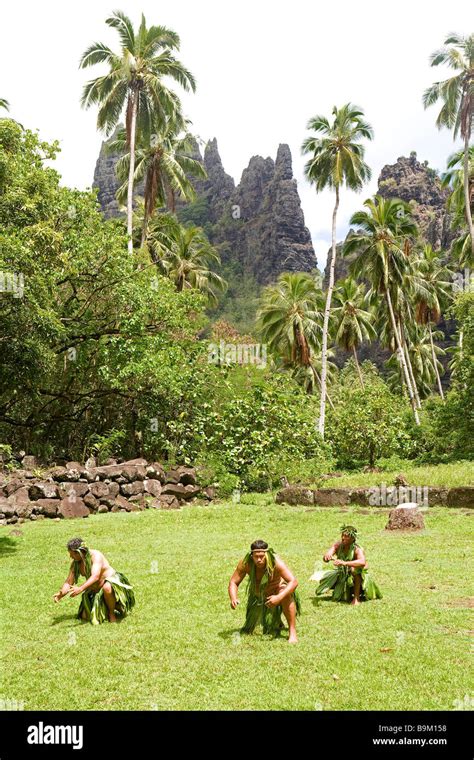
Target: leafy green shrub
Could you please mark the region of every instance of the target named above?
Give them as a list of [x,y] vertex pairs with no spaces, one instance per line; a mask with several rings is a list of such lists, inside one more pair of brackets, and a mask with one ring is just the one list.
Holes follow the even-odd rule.
[[373,467],[377,459],[399,453],[404,457],[412,444],[408,424],[406,405],[402,399],[392,394],[382,378],[376,376],[366,380],[364,390],[356,384],[346,385],[341,393],[336,395],[335,409],[328,412],[327,429],[327,438],[331,443],[337,459],[338,466],[345,468],[354,468],[366,465]]

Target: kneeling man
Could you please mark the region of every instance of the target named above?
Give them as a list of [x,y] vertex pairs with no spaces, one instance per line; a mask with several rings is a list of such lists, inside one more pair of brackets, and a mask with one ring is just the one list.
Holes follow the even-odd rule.
[[[73,597],[83,594],[77,616],[94,624],[100,624],[106,621],[117,622],[116,614],[123,617],[134,607],[135,599],[133,588],[126,577],[112,568],[106,558],[100,551],[88,548],[81,538],[75,538],[68,541],[67,548],[70,556],[73,560],[68,577],[60,590],[53,597],[54,601],[58,602],[68,594]],[[80,574],[87,579],[82,585],[76,586]]]
[[298,581],[286,565],[263,540],[256,540],[251,544],[250,551],[239,563],[230,580],[228,589],[232,610],[238,606],[238,587],[248,574],[246,621],[240,633],[252,633],[258,624],[262,624],[264,634],[279,635],[283,626],[281,615],[284,614],[289,626],[289,643],[296,643],[296,617],[301,611],[299,596],[297,591]]
[[315,573],[314,578],[320,581],[316,591],[316,599],[331,589],[333,590],[332,597],[333,601],[344,601],[349,602],[353,605],[358,605],[362,599],[364,601],[383,597],[380,590],[368,573],[368,567],[363,548],[357,544],[357,529],[350,525],[342,525],[341,530],[341,539],[337,541],[328,549],[323,558],[324,562],[334,561],[335,569],[320,573]]

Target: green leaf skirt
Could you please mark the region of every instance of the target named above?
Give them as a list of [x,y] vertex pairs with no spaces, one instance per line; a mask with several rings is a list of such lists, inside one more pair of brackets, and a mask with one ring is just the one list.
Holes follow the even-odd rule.
[[[264,634],[270,634],[274,636],[279,636],[284,626],[282,619],[283,610],[281,605],[269,609],[265,604],[265,599],[251,592],[248,597],[245,623],[241,630],[241,633],[252,634],[257,626],[261,623]],[[301,604],[298,590],[295,590],[291,596],[295,602],[297,615],[301,615]]]
[[[102,588],[98,592],[88,591],[83,592],[79,608],[77,617],[88,620],[92,624],[96,625],[109,621],[109,615]],[[135,604],[135,597],[133,589],[126,576],[121,573],[117,572],[107,580],[111,585],[114,592],[116,602],[115,613],[124,618],[131,610]],[[87,614],[83,618],[84,611]]]
[[[352,574],[348,568],[344,566],[329,570],[322,576],[316,591],[316,598],[320,597],[328,591],[332,590],[332,600],[351,602],[353,595],[354,579]],[[366,569],[358,571],[362,578],[362,584],[360,596],[361,601],[365,601],[382,598],[381,591]]]

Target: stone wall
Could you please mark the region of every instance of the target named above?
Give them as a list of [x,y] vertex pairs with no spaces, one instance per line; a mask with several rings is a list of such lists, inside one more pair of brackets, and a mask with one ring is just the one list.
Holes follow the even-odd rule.
[[110,512],[130,512],[148,508],[167,509],[178,509],[185,503],[196,502],[198,497],[208,500],[215,496],[212,488],[202,488],[197,483],[196,471],[193,467],[178,466],[166,471],[159,462],[148,463],[144,458],[118,463],[114,461],[104,466],[99,466],[91,459],[84,465],[77,462],[69,462],[64,466],[58,466],[45,470],[38,478],[38,470],[25,469],[32,457],[25,457],[22,468],[7,474],[0,475],[0,525],[49,518],[66,518],[87,517],[92,514]]

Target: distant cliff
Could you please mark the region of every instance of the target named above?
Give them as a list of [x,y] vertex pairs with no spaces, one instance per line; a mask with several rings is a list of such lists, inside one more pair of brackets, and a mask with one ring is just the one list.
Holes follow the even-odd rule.
[[[242,272],[249,275],[260,285],[274,281],[282,271],[310,271],[316,269],[317,263],[309,231],[306,227],[296,182],[293,177],[291,153],[287,144],[280,144],[275,160],[258,156],[252,157],[237,186],[224,169],[218,150],[216,138],[207,143],[202,157],[198,144],[194,142],[191,155],[202,162],[207,172],[208,178],[193,181],[199,199],[193,204],[177,203],[177,211],[183,221],[192,221],[204,227],[212,243],[219,244],[223,264],[238,264]],[[116,155],[109,155],[103,143],[94,173],[94,187],[98,188],[99,201],[106,218],[120,214],[115,195],[119,184],[115,175]]]
[[[441,187],[441,182],[435,170],[429,167],[427,162],[420,163],[417,159],[416,153],[412,152],[409,157],[399,157],[395,164],[384,166],[379,176],[377,193],[386,198],[398,198],[410,204],[413,217],[418,226],[420,236],[426,243],[430,243],[435,250],[449,251],[450,247],[455,235],[450,228],[450,217],[446,209],[446,201],[449,191]],[[343,278],[347,275],[351,259],[343,259],[341,255],[343,242],[338,247],[335,276],[336,281]],[[327,286],[329,277],[330,250],[323,280]]]

